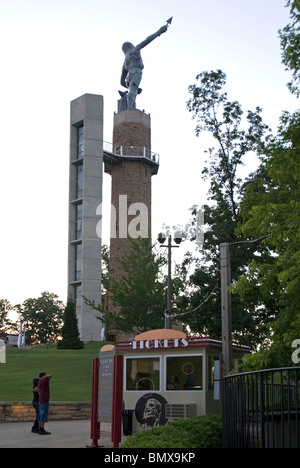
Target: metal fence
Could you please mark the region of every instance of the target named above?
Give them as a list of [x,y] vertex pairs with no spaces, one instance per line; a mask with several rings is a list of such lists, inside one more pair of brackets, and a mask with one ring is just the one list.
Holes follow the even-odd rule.
[[300,367],[292,368],[279,368],[239,374],[225,377],[222,381],[223,425],[224,448],[300,448]]

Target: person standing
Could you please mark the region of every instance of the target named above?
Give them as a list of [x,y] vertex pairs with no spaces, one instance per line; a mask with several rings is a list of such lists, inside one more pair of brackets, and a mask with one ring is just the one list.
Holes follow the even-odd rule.
[[38,383],[39,379],[38,378],[34,378],[36,379],[33,379],[33,399],[32,404],[36,412],[36,418],[33,426],[31,432],[36,433],[38,433],[38,427],[39,429],[38,420],[38,412],[39,398]]
[[48,435],[52,433],[46,431],[44,427],[46,422],[48,422],[49,418],[49,409],[50,391],[50,387],[49,382],[53,375],[48,375],[45,373],[40,373],[39,378],[38,386],[39,392],[39,403],[38,418],[39,426],[38,433],[41,435]]

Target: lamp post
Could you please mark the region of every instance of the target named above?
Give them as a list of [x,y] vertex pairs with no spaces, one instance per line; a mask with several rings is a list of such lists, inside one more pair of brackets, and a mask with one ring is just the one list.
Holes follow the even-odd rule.
[[[166,247],[168,250],[168,298],[167,309],[165,312],[165,328],[171,329],[172,327],[171,323],[172,311],[172,273],[171,269],[172,265],[171,260],[171,254],[172,248],[179,248],[179,245],[183,239],[179,236],[174,236],[174,240],[177,245],[172,245],[172,238],[170,234],[168,237],[168,245],[162,245],[162,247]],[[167,237],[163,234],[161,232],[158,236],[158,240],[160,244],[164,243]]]
[[19,316],[20,324],[20,331],[18,339],[18,347],[19,349],[23,349],[23,323],[24,319],[22,315]]

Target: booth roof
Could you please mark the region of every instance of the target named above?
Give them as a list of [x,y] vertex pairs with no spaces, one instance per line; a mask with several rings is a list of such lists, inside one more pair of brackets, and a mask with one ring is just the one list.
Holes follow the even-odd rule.
[[177,330],[169,329],[155,329],[157,330],[153,330],[147,331],[136,336],[135,337],[135,341],[160,340],[167,339],[177,339],[186,338],[186,334],[183,332]]
[[[115,344],[118,351],[134,351],[143,349],[143,351],[167,349],[178,348],[199,348],[208,347],[222,349],[222,341],[208,337],[187,337],[185,333],[177,330],[165,329],[160,329],[156,330],[151,330],[138,335],[132,339],[123,341],[119,341]],[[233,351],[244,354],[248,353],[252,350],[249,346],[233,343],[232,346]]]

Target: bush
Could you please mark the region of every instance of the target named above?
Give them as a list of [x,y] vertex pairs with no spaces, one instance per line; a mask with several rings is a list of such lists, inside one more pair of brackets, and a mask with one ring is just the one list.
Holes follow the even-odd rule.
[[165,426],[161,426],[141,431],[130,436],[121,446],[121,448],[222,448],[222,417],[218,415],[205,415],[190,419],[182,419],[175,422],[168,422]]

